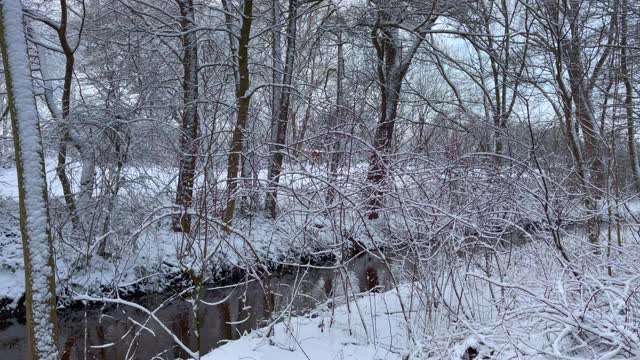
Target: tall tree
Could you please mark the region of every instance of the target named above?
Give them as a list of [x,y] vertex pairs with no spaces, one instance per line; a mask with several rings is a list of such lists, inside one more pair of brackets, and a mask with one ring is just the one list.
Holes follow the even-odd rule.
[[[412,1],[397,1],[384,0],[375,3],[375,22],[372,27],[371,34],[371,40],[376,53],[376,72],[380,91],[379,117],[373,140],[373,146],[374,150],[370,158],[367,178],[373,187],[369,203],[369,219],[378,219],[378,210],[383,206],[383,186],[387,170],[386,158],[392,150],[392,142],[399,105],[402,86],[405,76],[413,59],[424,39],[427,32],[435,22],[438,16],[434,11],[434,7],[424,15],[408,19],[406,15],[416,10]],[[403,38],[399,28],[408,28],[413,38],[407,49],[403,45]]]
[[282,46],[281,31],[282,27],[281,20],[281,9],[280,0],[272,0],[271,15],[271,63],[272,67],[271,72],[271,76],[273,84],[271,94],[271,142],[275,144],[277,134],[279,106],[281,95],[281,87],[275,85],[281,82],[283,74],[282,51]]
[[[45,99],[48,108],[56,122],[61,133],[58,145],[58,153],[56,171],[70,218],[77,236],[79,231],[88,230],[83,228],[81,212],[87,213],[84,208],[88,207],[93,191],[95,176],[96,159],[92,144],[84,144],[73,130],[72,123],[72,94],[77,50],[80,46],[85,20],[84,3],[82,11],[71,9],[67,0],[60,0],[60,21],[58,22],[42,14],[37,14],[31,11],[26,11],[30,16],[51,28],[57,35],[60,46],[57,50],[63,54],[65,60],[62,91],[61,106],[55,96],[55,87],[56,75],[52,72],[49,51],[35,31],[30,34],[31,39],[36,43],[43,82]],[[70,144],[77,150],[82,160],[82,167],[78,200],[74,195],[70,178],[67,167],[68,163],[68,148]],[[73,23],[70,18],[70,14],[76,14],[80,16],[79,27],[75,35],[71,33]]]
[[181,129],[181,150],[179,162],[179,172],[175,203],[180,211],[173,219],[173,230],[187,233],[191,232],[191,209],[193,201],[193,196],[197,157],[199,149],[198,141],[199,131],[199,123],[197,106],[198,96],[198,55],[197,32],[193,0],[176,0],[179,6],[182,49],[183,85],[183,105]]
[[25,270],[25,302],[27,318],[28,359],[58,360],[56,304],[55,269],[52,238],[50,232],[48,202],[42,142],[34,94],[24,31],[22,5],[20,0],[3,0],[0,10],[0,29],[1,47],[12,125],[18,182],[20,218]]
[[636,147],[633,105],[633,90],[631,74],[629,63],[629,59],[628,38],[629,34],[628,19],[629,7],[628,0],[621,0],[620,13],[620,63],[622,80],[624,85],[624,105],[626,118],[627,140],[629,156],[633,179],[636,191],[640,193],[640,166],[638,162],[638,155]]
[[[493,139],[497,163],[501,163],[501,156],[504,151],[504,139],[508,124],[515,107],[519,89],[522,84],[521,79],[526,66],[530,37],[527,33],[530,26],[526,11],[522,11],[523,5],[519,2],[511,2],[504,0],[484,0],[470,3],[462,21],[469,33],[464,35],[478,53],[479,61],[486,57],[490,66],[486,74],[482,64],[474,64],[481,77],[473,81],[482,86],[483,102],[487,116],[493,119],[494,134]],[[523,27],[519,32],[514,32],[514,23],[516,14],[523,14],[522,24],[517,24]],[[489,78],[489,85],[485,78]]]
[[[582,191],[585,208],[590,212],[592,217],[588,224],[588,237],[592,243],[597,243],[599,236],[599,202],[605,190],[606,176],[603,155],[604,146],[599,126],[595,119],[593,103],[593,92],[611,52],[614,26],[613,16],[605,15],[607,19],[595,30],[585,26],[595,16],[600,16],[595,9],[578,0],[572,0],[560,3],[554,1],[542,0],[538,11],[532,15],[542,24],[541,30],[546,33],[544,48],[553,63],[553,74],[558,96],[562,105],[565,133],[577,170],[578,180]],[[603,38],[607,39],[605,45]]]
[[[37,13],[30,10],[26,10],[27,15],[51,28],[57,35],[60,47],[54,49],[64,55],[64,71],[62,89],[61,107],[55,96],[55,82],[57,78],[50,67],[49,51],[52,47],[47,45],[34,30],[29,33],[31,40],[36,44],[44,88],[45,101],[60,130],[60,138],[58,144],[58,163],[56,167],[56,174],[60,183],[65,202],[76,236],[82,227],[77,208],[78,204],[74,195],[70,177],[67,169],[70,144],[81,154],[83,164],[82,175],[80,182],[80,191],[81,203],[86,206],[87,200],[92,195],[95,169],[95,157],[89,146],[85,147],[73,132],[71,114],[71,105],[74,75],[76,59],[75,55],[80,43],[84,22],[84,11],[71,10],[66,0],[60,0],[60,21],[56,21],[45,14]],[[72,22],[69,14],[80,14],[80,24],[76,34],[72,34]],[[76,41],[70,40],[75,37]]]
[[249,111],[250,99],[247,93],[250,87],[249,68],[249,55],[248,51],[252,21],[253,5],[253,0],[245,0],[243,10],[243,16],[238,45],[238,49],[237,60],[238,64],[237,68],[238,74],[236,88],[237,116],[236,124],[233,131],[232,137],[231,148],[228,156],[227,183],[227,194],[228,198],[223,220],[226,226],[231,225],[233,219],[236,206],[236,194],[238,186],[238,176],[243,149],[244,139],[244,133],[247,121]]
[[296,49],[298,0],[289,0],[289,9],[286,34],[287,38],[287,44],[284,71],[281,84],[278,117],[278,121],[272,129],[270,151],[270,157],[268,173],[268,186],[265,205],[265,210],[268,216],[275,219],[277,212],[277,196],[284,155],[285,146],[287,131],[286,132],[289,117],[293,78],[293,71]]
[[[331,120],[332,131],[336,131],[338,126],[345,120],[343,118],[345,113],[344,108],[344,88],[343,84],[344,76],[344,46],[342,29],[338,29],[336,36],[337,38],[337,60],[336,83],[336,108],[332,117]],[[329,162],[329,175],[334,183],[337,178],[337,172],[340,159],[341,145],[341,141],[339,137],[335,136],[332,139],[331,154]],[[327,203],[330,204],[333,202],[336,192],[333,184],[331,184],[327,194]]]
[[[610,52],[611,47],[606,47],[602,52],[590,75],[587,71],[583,54],[584,46],[582,36],[583,32],[581,28],[584,23],[580,17],[583,4],[578,0],[569,0],[564,7],[564,14],[570,27],[565,46],[567,55],[565,59],[569,81],[569,87],[574,106],[575,117],[580,127],[584,142],[585,151],[589,172],[589,188],[585,189],[587,210],[591,211],[594,218],[589,222],[588,231],[588,237],[593,244],[597,243],[599,236],[599,224],[600,218],[597,214],[599,205],[598,204],[605,186],[605,166],[602,159],[604,146],[602,142],[602,138],[593,112],[592,95],[594,86]],[[613,27],[614,22],[609,21],[610,26]],[[612,38],[609,33],[609,42]]]
[[582,23],[579,16],[582,6],[579,0],[570,0],[564,10],[570,29],[566,43],[566,51],[567,55],[565,59],[569,80],[570,90],[575,109],[575,117],[580,125],[584,139],[586,153],[590,166],[590,179],[598,190],[602,189],[604,185],[604,166],[601,153],[603,148],[593,111],[592,98],[593,86],[611,50],[605,48],[590,77],[585,68],[583,54],[583,43],[581,38],[582,32],[580,28]]

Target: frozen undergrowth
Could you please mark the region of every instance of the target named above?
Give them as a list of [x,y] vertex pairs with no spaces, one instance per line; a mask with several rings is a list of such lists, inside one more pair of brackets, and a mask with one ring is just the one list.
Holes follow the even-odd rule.
[[[623,230],[624,248],[617,249],[614,229],[613,238],[615,255],[609,263],[606,248],[594,257],[581,228],[562,230],[562,238],[573,259],[572,267],[585,277],[576,280],[568,267],[560,265],[558,252],[548,235],[511,247],[496,247],[495,224],[543,219],[538,207],[523,207],[528,193],[501,197],[500,193],[479,191],[482,200],[472,206],[465,203],[465,199],[443,196],[437,183],[411,190],[417,180],[401,179],[405,192],[401,212],[385,212],[379,221],[363,221],[362,213],[355,209],[343,212],[340,216],[328,216],[325,209],[319,172],[298,176],[293,169],[280,199],[283,211],[276,223],[258,216],[236,219],[231,235],[224,235],[214,221],[207,239],[190,243],[169,230],[170,213],[165,205],[172,199],[164,192],[173,177],[161,169],[128,169],[131,182],[122,193],[132,213],[117,235],[110,250],[115,256],[108,258],[93,256],[88,260],[74,252],[69,245],[58,244],[58,284],[93,295],[113,296],[113,288],[124,292],[131,287],[144,291],[159,291],[168,285],[167,277],[178,275],[185,265],[197,270],[201,266],[206,242],[209,269],[219,271],[236,267],[251,270],[261,263],[274,266],[300,264],[300,254],[320,256],[339,255],[345,244],[351,246],[354,240],[376,252],[376,246],[401,248],[409,242],[409,253],[420,254],[417,289],[410,322],[414,341],[406,343],[406,325],[392,325],[397,314],[366,315],[372,323],[363,325],[357,310],[360,305],[394,302],[380,295],[367,294],[352,311],[351,322],[341,325],[348,317],[336,316],[334,330],[318,333],[318,326],[331,315],[331,309],[319,309],[317,318],[295,318],[276,325],[276,337],[272,345],[258,333],[222,348],[242,349],[239,353],[267,360],[277,357],[303,359],[305,355],[297,344],[302,337],[311,349],[301,348],[323,359],[333,356],[358,359],[385,358],[459,358],[472,346],[483,356],[496,359],[513,357],[536,358],[599,358],[629,356],[638,352],[633,346],[637,338],[637,277],[637,233],[631,225]],[[388,332],[398,331],[393,337],[367,340],[366,333],[374,325]],[[347,198],[358,192],[357,182],[348,182],[339,189]],[[284,323],[293,322],[298,332],[310,336],[293,338]],[[20,248],[5,237],[2,244],[19,256]],[[570,214],[579,214],[579,205],[568,203],[562,206]],[[410,194],[427,189],[428,204]],[[16,258],[2,261],[11,265],[21,274],[20,260]],[[513,208],[512,218],[502,219],[495,215]],[[431,178],[431,172],[424,171],[419,178]],[[609,229],[602,229],[602,239],[607,239]],[[607,275],[607,266],[612,268],[614,278]],[[628,204],[632,212],[637,208],[631,200]],[[453,209],[451,199],[461,201]],[[352,173],[363,175],[356,166]],[[5,199],[10,210],[11,199]],[[348,335],[349,325],[354,333]]]
[[[299,262],[301,256],[316,256],[318,261],[331,252],[330,237],[326,230],[314,228],[314,240],[310,241],[297,229],[275,225],[270,221],[255,217],[252,221],[242,221],[237,224],[238,234],[223,235],[219,234],[212,240],[198,240],[199,244],[189,244],[181,235],[169,231],[166,223],[171,217],[165,216],[163,220],[152,219],[158,223],[119,243],[122,248],[110,247],[113,256],[102,257],[95,254],[95,249],[88,252],[93,255],[88,257],[78,251],[87,250],[63,243],[57,243],[56,262],[59,293],[64,294],[71,290],[94,295],[126,294],[132,291],[152,292],[161,291],[172,285],[171,280],[179,280],[183,271],[191,268],[197,270],[201,267],[204,247],[216,250],[207,259],[205,273],[206,278],[215,277],[218,281],[220,275],[234,269],[248,270],[261,264],[271,267],[282,266]],[[16,222],[5,220],[0,226],[0,280],[0,293],[5,300],[0,311],[13,310],[24,291],[22,247]],[[322,238],[326,241],[322,247]]]
[[[248,219],[238,219],[234,225],[235,233],[223,234],[214,222],[208,237],[197,238],[193,243],[170,230],[173,174],[161,168],[141,168],[130,167],[125,170],[127,181],[120,194],[122,207],[116,215],[118,220],[106,248],[109,256],[96,255],[100,235],[89,241],[65,234],[63,242],[58,235],[55,245],[58,293],[64,295],[72,291],[97,295],[121,295],[136,291],[148,292],[161,291],[172,285],[172,280],[179,281],[184,270],[199,270],[203,265],[204,249],[208,248],[205,277],[220,275],[232,269],[249,269],[259,265],[282,266],[299,263],[300,257],[322,259],[336,251],[333,229],[322,221],[323,216],[310,217],[294,213],[275,222],[259,216]],[[0,311],[13,311],[24,292],[22,249],[17,218],[15,168],[0,169],[0,210],[4,214],[0,223],[0,285]],[[63,217],[54,217],[54,227],[64,226],[64,208],[57,197],[61,194],[60,186],[54,173],[56,159],[48,158],[46,164],[51,192],[53,213]],[[224,176],[219,182],[224,185]]]
[[[246,269],[261,263],[275,266],[299,263],[300,257],[340,256],[344,246],[362,245],[369,248],[402,246],[407,242],[429,243],[429,239],[441,240],[450,250],[457,251],[475,243],[465,243],[469,237],[484,235],[495,237],[491,225],[527,220],[540,221],[543,216],[533,205],[525,213],[522,203],[529,200],[527,191],[515,196],[502,196],[500,192],[487,192],[472,206],[466,204],[464,198],[457,199],[460,203],[451,205],[451,199],[444,197],[437,180],[429,187],[420,179],[437,179],[438,169],[414,171],[410,166],[405,169],[407,176],[399,176],[397,182],[405,196],[401,201],[402,211],[392,208],[377,222],[367,222],[358,208],[345,211],[339,216],[327,216],[323,194],[322,170],[314,166],[298,169],[291,167],[283,177],[284,188],[280,198],[282,214],[276,222],[259,217],[237,219],[233,226],[235,233],[225,236],[217,225],[210,227],[207,240],[200,239],[190,244],[180,235],[169,230],[173,174],[163,168],[130,166],[124,169],[126,180],[121,193],[119,220],[109,242],[108,250],[112,257],[95,256],[96,242],[75,244],[57,241],[56,249],[59,285],[95,292],[135,284],[137,290],[156,291],[167,283],[167,273],[170,277],[181,272],[181,264],[197,268],[201,266],[201,260],[206,243],[208,262],[206,266],[218,271],[238,267]],[[0,274],[6,281],[1,293],[14,301],[22,292],[21,246],[19,237],[13,237],[15,221],[8,215],[2,225],[7,229],[0,237],[2,264]],[[1,208],[8,214],[15,216],[15,168],[0,170],[0,194],[4,195]],[[339,178],[343,183],[339,190],[346,200],[359,192],[357,178],[364,178],[366,167],[355,164],[349,173],[351,178]],[[46,160],[52,196],[60,195],[59,185],[54,175],[55,159]],[[497,218],[501,208],[510,213],[511,219]],[[483,182],[481,171],[466,180]],[[420,196],[430,200],[427,204],[410,194],[430,192]],[[219,187],[224,187],[225,174],[217,174]],[[508,193],[516,190],[497,184],[497,189],[509,189]],[[635,209],[634,202],[629,202],[630,208]],[[59,203],[57,211],[65,211]]]
[[[640,285],[639,268],[623,266],[639,255],[640,247],[630,242],[625,249],[625,254],[611,263],[617,276],[609,277],[605,268],[582,269],[582,277],[576,278],[554,259],[554,251],[541,241],[488,258],[478,252],[456,260],[435,257],[424,263],[419,280],[381,294],[367,293],[350,296],[348,304],[343,296],[335,308],[326,303],[306,316],[280,318],[274,325],[260,329],[224,345],[205,356],[205,360],[232,359],[287,360],[292,359],[465,359],[475,356],[480,359],[614,359],[640,356],[640,294],[636,293]],[[498,263],[508,268],[503,274],[498,267]]]

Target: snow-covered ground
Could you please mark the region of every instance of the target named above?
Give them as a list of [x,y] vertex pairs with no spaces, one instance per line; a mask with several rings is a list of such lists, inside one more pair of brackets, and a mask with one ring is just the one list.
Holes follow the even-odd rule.
[[[402,360],[410,358],[419,348],[417,339],[413,332],[415,325],[407,325],[406,317],[411,318],[419,307],[416,303],[412,309],[409,302],[412,289],[408,286],[404,286],[397,291],[393,290],[381,294],[367,293],[350,300],[349,304],[343,304],[332,309],[325,305],[305,316],[287,318],[277,323],[272,327],[260,329],[238,340],[225,344],[202,358],[206,360],[235,360],[250,359],[259,360],[340,359],[363,360],[375,359]],[[400,301],[407,302],[401,306]]]
[[598,269],[584,269],[586,278],[577,279],[559,265],[542,243],[528,245],[497,256],[496,263],[511,262],[508,272],[500,273],[498,266],[489,271],[483,256],[440,262],[433,258],[434,272],[417,282],[405,284],[381,294],[367,293],[349,296],[349,302],[343,296],[336,307],[325,304],[304,316],[282,317],[272,324],[225,344],[203,357],[207,360],[299,360],[349,359],[354,360],[384,359],[395,360],[418,359],[468,359],[475,355],[480,359],[618,359],[640,354],[640,319],[637,312],[640,298],[636,290],[640,282],[635,270],[622,265],[638,254],[638,246],[629,245],[629,258],[624,256],[613,264],[613,271],[618,273],[618,280],[606,282]]

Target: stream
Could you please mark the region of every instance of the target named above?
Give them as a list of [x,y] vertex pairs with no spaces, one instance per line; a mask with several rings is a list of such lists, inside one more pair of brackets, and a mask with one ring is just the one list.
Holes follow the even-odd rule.
[[[327,267],[299,267],[287,272],[272,274],[267,292],[265,282],[252,281],[232,286],[205,288],[201,295],[200,353],[205,354],[213,349],[267,324],[271,314],[287,313],[294,316],[306,313],[331,299],[333,295],[343,295],[347,284],[350,293],[368,291],[378,287],[389,289],[392,285],[389,269],[383,262],[367,253],[348,261],[346,274]],[[61,360],[90,359],[141,359],[168,360],[189,358],[168,333],[145,313],[126,305],[105,304],[96,306],[85,307],[81,306],[59,310],[58,315]],[[190,299],[176,298],[169,301],[154,313],[168,329],[192,350],[196,350],[195,319]],[[6,320],[0,320],[0,359],[12,360],[26,358],[26,327],[23,320],[13,317]],[[175,294],[169,292],[145,294],[130,300],[152,311]],[[513,233],[506,237],[507,242],[519,247],[530,240],[521,233]],[[393,275],[397,277],[406,270],[402,256],[391,263]],[[574,236],[584,237],[584,229],[578,226],[566,230]],[[273,292],[274,313],[268,309],[265,293]],[[634,229],[624,226],[625,235],[637,236]],[[475,253],[482,251],[472,247],[468,251]]]
[[[106,304],[101,306],[79,307],[60,310],[58,314],[61,360],[88,359],[185,359],[187,355],[158,324],[141,311],[125,305]],[[265,303],[265,291],[259,281],[251,281],[237,286],[203,289],[202,300],[212,305],[203,305],[201,311],[200,344],[201,354],[205,354],[226,341],[239,338],[244,333],[265,325],[269,310]],[[273,293],[276,312],[285,310],[294,315],[306,312],[329,299],[332,293],[339,294],[344,293],[344,277],[333,269],[311,268],[298,268],[297,273],[285,273],[271,277],[270,288]],[[170,301],[156,312],[157,317],[184,343],[191,349],[196,349],[195,320],[191,304],[185,299],[176,298]],[[368,254],[354,259],[348,265],[348,286],[355,291],[366,291],[378,286],[389,287],[391,283],[387,268],[381,261]],[[26,327],[23,321],[13,318],[0,322],[0,359],[21,359],[26,357]],[[140,296],[132,301],[151,310],[155,309],[173,294],[169,293],[153,293]]]

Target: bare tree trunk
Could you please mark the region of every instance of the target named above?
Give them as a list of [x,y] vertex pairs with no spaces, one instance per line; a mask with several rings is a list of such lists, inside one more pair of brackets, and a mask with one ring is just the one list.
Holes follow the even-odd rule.
[[[336,127],[343,121],[343,109],[344,105],[343,100],[343,88],[344,66],[344,61],[343,46],[342,33],[341,31],[337,34],[338,48],[337,70],[336,93],[336,107],[334,119],[332,125],[332,131],[337,131]],[[337,171],[340,159],[341,141],[339,136],[330,135],[330,139],[332,139],[332,152],[329,161],[329,176],[331,180],[327,195],[327,204],[331,204],[335,197],[335,183],[337,179]]]
[[625,97],[624,102],[626,113],[627,140],[630,159],[630,164],[636,191],[640,193],[640,170],[638,160],[638,154],[636,149],[635,130],[633,108],[633,90],[631,82],[631,75],[628,64],[628,40],[628,0],[622,0],[622,12],[620,20],[621,27],[620,40],[620,49],[621,51],[620,58],[622,78],[625,90]]
[[241,162],[244,140],[245,142],[244,132],[246,125],[249,111],[250,99],[247,94],[250,85],[249,70],[248,66],[249,62],[248,48],[249,44],[252,19],[253,4],[253,0],[245,0],[243,14],[243,18],[238,49],[238,82],[236,92],[236,100],[238,105],[236,125],[233,132],[231,148],[228,156],[227,185],[227,194],[228,198],[223,220],[226,226],[230,226],[233,220],[236,204],[236,194],[238,186],[238,174]]
[[271,32],[272,36],[272,81],[273,83],[271,95],[271,124],[270,128],[271,134],[270,143],[276,143],[277,139],[276,140],[279,119],[278,114],[280,107],[281,93],[282,89],[279,85],[283,79],[282,49],[281,44],[280,24],[281,18],[280,0],[272,0],[272,28]]
[[[288,145],[292,145],[296,143],[297,141],[298,132],[297,115],[297,111],[293,109],[289,118],[290,122],[290,136],[289,140]],[[295,152],[294,153],[294,155],[298,155]]]
[[32,360],[58,360],[57,339],[55,265],[53,251],[53,243],[50,231],[47,190],[45,172],[42,141],[33,89],[24,29],[22,7],[20,0],[3,0],[0,9],[0,27],[1,47],[12,125],[18,182],[20,217],[25,273],[25,304],[27,316],[27,357]]
[[[277,198],[278,186],[282,169],[286,139],[288,121],[290,109],[292,77],[296,50],[297,20],[298,0],[289,0],[289,9],[287,31],[287,43],[285,67],[283,77],[280,101],[279,102],[278,121],[274,130],[272,127],[272,140],[274,140],[270,148],[270,160],[268,172],[268,187],[265,205],[265,211],[270,218],[275,219],[277,212]],[[275,137],[273,132],[275,129]]]
[[[588,179],[591,186],[585,188],[586,196],[585,202],[587,210],[593,213],[593,218],[589,221],[588,234],[590,242],[594,244],[598,243],[600,217],[597,213],[599,200],[601,196],[601,192],[605,190],[605,167],[601,156],[603,146],[592,109],[591,98],[590,80],[597,78],[597,65],[592,76],[588,77],[584,68],[581,45],[579,35],[578,11],[580,7],[579,0],[571,0],[566,14],[571,28],[571,35],[567,45],[567,64],[571,96],[575,107],[575,117],[580,126],[584,139],[586,156],[589,167],[589,174]],[[599,61],[603,63],[608,53],[608,48],[604,53]]]
[[378,214],[377,210],[383,206],[383,192],[381,188],[385,177],[386,164],[384,162],[384,156],[390,149],[393,136],[394,123],[398,105],[402,78],[399,83],[390,77],[395,75],[397,56],[397,50],[392,41],[394,31],[384,31],[380,37],[376,28],[372,37],[377,56],[377,73],[380,86],[380,115],[373,143],[374,151],[370,158],[370,162],[367,179],[372,183],[373,189],[369,204],[371,211],[369,214],[369,219],[378,219]]
[[173,231],[189,233],[191,229],[191,212],[198,148],[198,142],[199,124],[197,108],[198,92],[198,67],[197,38],[193,0],[178,0],[180,11],[180,23],[183,35],[182,36],[183,56],[182,61],[184,74],[183,83],[183,95],[184,107],[182,116],[181,137],[181,149],[178,182],[176,192],[176,206],[180,209],[180,213],[173,217]]
[[[403,80],[414,56],[424,39],[424,35],[419,33],[414,40],[410,48],[403,50],[397,27],[380,27],[380,22],[385,19],[378,19],[378,24],[374,27],[371,37],[377,56],[377,75],[380,86],[380,115],[373,141],[374,151],[370,158],[369,168],[367,178],[372,186],[371,197],[369,201],[369,219],[378,219],[378,211],[383,205],[383,199],[384,193],[383,189],[387,166],[385,157],[391,153],[393,136],[400,98],[400,93]],[[425,22],[427,29],[432,25],[436,18],[435,17]]]
[[68,15],[67,3],[66,0],[60,0],[61,10],[61,19],[58,34],[65,58],[65,68],[62,99],[62,116],[60,120],[61,137],[59,142],[56,172],[62,188],[65,201],[75,230],[80,226],[76,203],[74,198],[70,181],[66,171],[67,155],[67,148],[71,140],[70,123],[70,106],[73,75],[75,60],[74,54],[75,50],[69,45],[67,37]]
[[[297,137],[297,141],[295,149],[296,157],[304,148],[304,143],[306,134],[311,116],[311,110],[313,98],[313,93],[311,89],[305,98],[306,105],[303,117],[300,126]],[[313,83],[314,78],[313,73],[314,73],[312,68],[311,83]]]
[[569,146],[570,151],[576,165],[579,185],[586,191],[588,188],[584,158],[578,139],[578,126],[573,120],[573,100],[570,91],[565,82],[563,74],[565,61],[564,58],[564,46],[560,38],[563,31],[560,27],[561,22],[560,11],[557,3],[553,2],[547,2],[550,16],[549,20],[549,27],[555,41],[553,44],[554,74],[556,83],[559,89],[559,94],[562,104],[562,114],[558,113],[564,120],[564,130]]
[[571,92],[575,107],[575,115],[583,134],[585,146],[585,151],[588,158],[590,173],[589,177],[593,185],[601,190],[604,183],[604,165],[601,158],[601,143],[589,100],[581,83],[583,82],[582,74],[581,58],[571,58],[569,66],[570,82]]
[[109,243],[112,214],[114,210],[118,194],[122,184],[121,178],[123,167],[128,155],[130,137],[127,130],[122,131],[120,123],[116,123],[113,129],[108,130],[108,135],[114,148],[116,162],[115,166],[110,165],[109,175],[106,180],[107,184],[106,203],[103,207],[107,210],[102,223],[102,233],[100,243],[97,252],[99,256],[106,257],[111,256],[107,249],[107,244]]
[[7,116],[9,111],[8,104],[2,113],[2,117],[0,117],[0,156],[5,157],[3,156],[7,154],[8,150],[7,140],[9,136],[9,120]]
[[[93,192],[95,176],[95,152],[91,145],[83,144],[79,138],[72,133],[71,122],[71,103],[72,85],[75,60],[75,53],[79,44],[72,45],[69,41],[68,33],[69,13],[76,13],[68,7],[67,0],[60,0],[61,12],[61,20],[58,26],[50,24],[56,32],[61,45],[62,52],[65,58],[65,70],[63,79],[62,108],[59,107],[54,95],[55,83],[54,85],[55,75],[50,73],[50,63],[47,49],[39,43],[40,39],[36,31],[32,31],[28,34],[37,40],[37,51],[44,88],[45,101],[50,112],[59,127],[61,134],[58,146],[58,163],[56,169],[56,173],[61,184],[65,201],[76,235],[81,235],[77,232],[88,230],[85,218],[92,215],[81,210],[89,207]],[[76,149],[80,155],[82,166],[80,185],[77,199],[76,200],[66,168],[69,144]],[[83,26],[81,22],[80,33],[81,34]],[[87,216],[81,216],[85,212]]]

